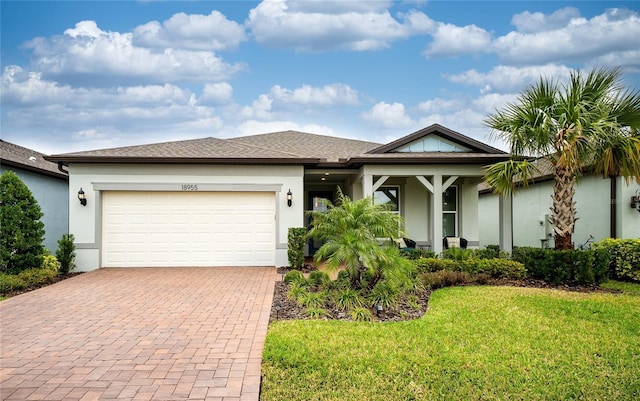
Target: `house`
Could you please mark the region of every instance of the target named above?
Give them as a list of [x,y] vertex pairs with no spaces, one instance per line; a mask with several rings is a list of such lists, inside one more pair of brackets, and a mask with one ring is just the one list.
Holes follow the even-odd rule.
[[53,253],[58,247],[57,241],[64,235],[68,233],[68,214],[69,210],[68,195],[68,183],[69,179],[68,174],[58,169],[58,164],[46,160],[44,155],[33,150],[0,140],[0,175],[6,171],[13,171],[25,184],[30,190],[37,201],[44,215],[41,219],[45,226],[45,237],[43,245]]
[[[278,132],[227,139],[208,138],[63,154],[47,157],[70,171],[70,197],[83,190],[87,205],[76,200],[70,203],[70,230],[76,237],[77,264],[80,271],[103,267],[154,266],[287,266],[287,228],[305,226],[309,223],[306,211],[323,209],[321,199],[333,200],[338,186],[354,200],[373,195],[376,201],[390,204],[393,212],[404,216],[407,233],[418,245],[441,251],[443,236],[465,237],[471,246],[479,245],[478,195],[477,186],[481,179],[483,166],[507,159],[506,153],[439,125],[432,125],[388,144],[383,144],[291,131]],[[312,254],[319,244],[311,243],[307,251]]]
[[[621,177],[603,179],[601,175],[596,174],[592,171],[586,170],[576,183],[574,197],[577,219],[572,239],[576,248],[607,238],[640,238],[640,185],[634,181],[627,182]],[[489,187],[483,183],[479,186],[479,237],[481,246],[499,244],[497,207],[499,203],[510,203],[513,216],[517,216],[517,223],[512,225],[513,246],[527,246],[551,248],[555,246],[552,228],[550,222],[553,188],[553,179],[551,167],[538,161],[539,171],[528,186],[517,190],[510,201],[492,193]],[[612,189],[616,195],[611,197]]]

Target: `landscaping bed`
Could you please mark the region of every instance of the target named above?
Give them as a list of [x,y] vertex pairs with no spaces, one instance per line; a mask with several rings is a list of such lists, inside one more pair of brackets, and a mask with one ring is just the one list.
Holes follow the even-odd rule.
[[41,288],[55,283],[78,275],[84,272],[69,272],[71,273],[57,275],[55,278],[18,290],[11,291],[5,292],[0,292],[0,299],[8,298]]

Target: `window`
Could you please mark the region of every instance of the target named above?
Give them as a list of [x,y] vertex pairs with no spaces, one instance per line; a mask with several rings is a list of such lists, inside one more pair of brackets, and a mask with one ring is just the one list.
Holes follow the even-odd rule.
[[445,190],[443,194],[443,203],[442,207],[443,213],[443,236],[446,237],[448,236],[457,237],[458,217],[457,186],[451,186]]
[[398,214],[400,213],[399,202],[399,187],[395,186],[383,186],[376,190],[374,194],[374,203],[377,205],[383,204],[387,206],[392,213]]

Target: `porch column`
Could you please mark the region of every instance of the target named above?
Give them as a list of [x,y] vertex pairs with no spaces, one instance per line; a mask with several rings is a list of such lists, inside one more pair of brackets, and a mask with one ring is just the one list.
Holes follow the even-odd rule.
[[440,254],[443,249],[443,218],[442,214],[443,192],[442,175],[434,175],[432,186],[433,186],[432,219],[433,224],[432,249],[436,254]]
[[362,184],[363,198],[369,197],[373,195],[373,175],[369,174],[365,174],[362,178]]
[[513,225],[512,202],[512,197],[511,195],[507,197],[499,196],[499,244],[501,249],[511,253],[513,249]]

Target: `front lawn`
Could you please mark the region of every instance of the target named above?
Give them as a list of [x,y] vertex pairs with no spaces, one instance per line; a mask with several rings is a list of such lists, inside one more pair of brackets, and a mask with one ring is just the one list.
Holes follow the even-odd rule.
[[638,399],[640,395],[640,298],[631,294],[579,293],[542,289],[503,287],[452,287],[432,293],[427,312],[421,319],[398,323],[360,323],[337,321],[281,321],[270,324],[263,356],[263,377],[261,401],[289,400],[505,400],[561,400],[565,399],[616,400]]

